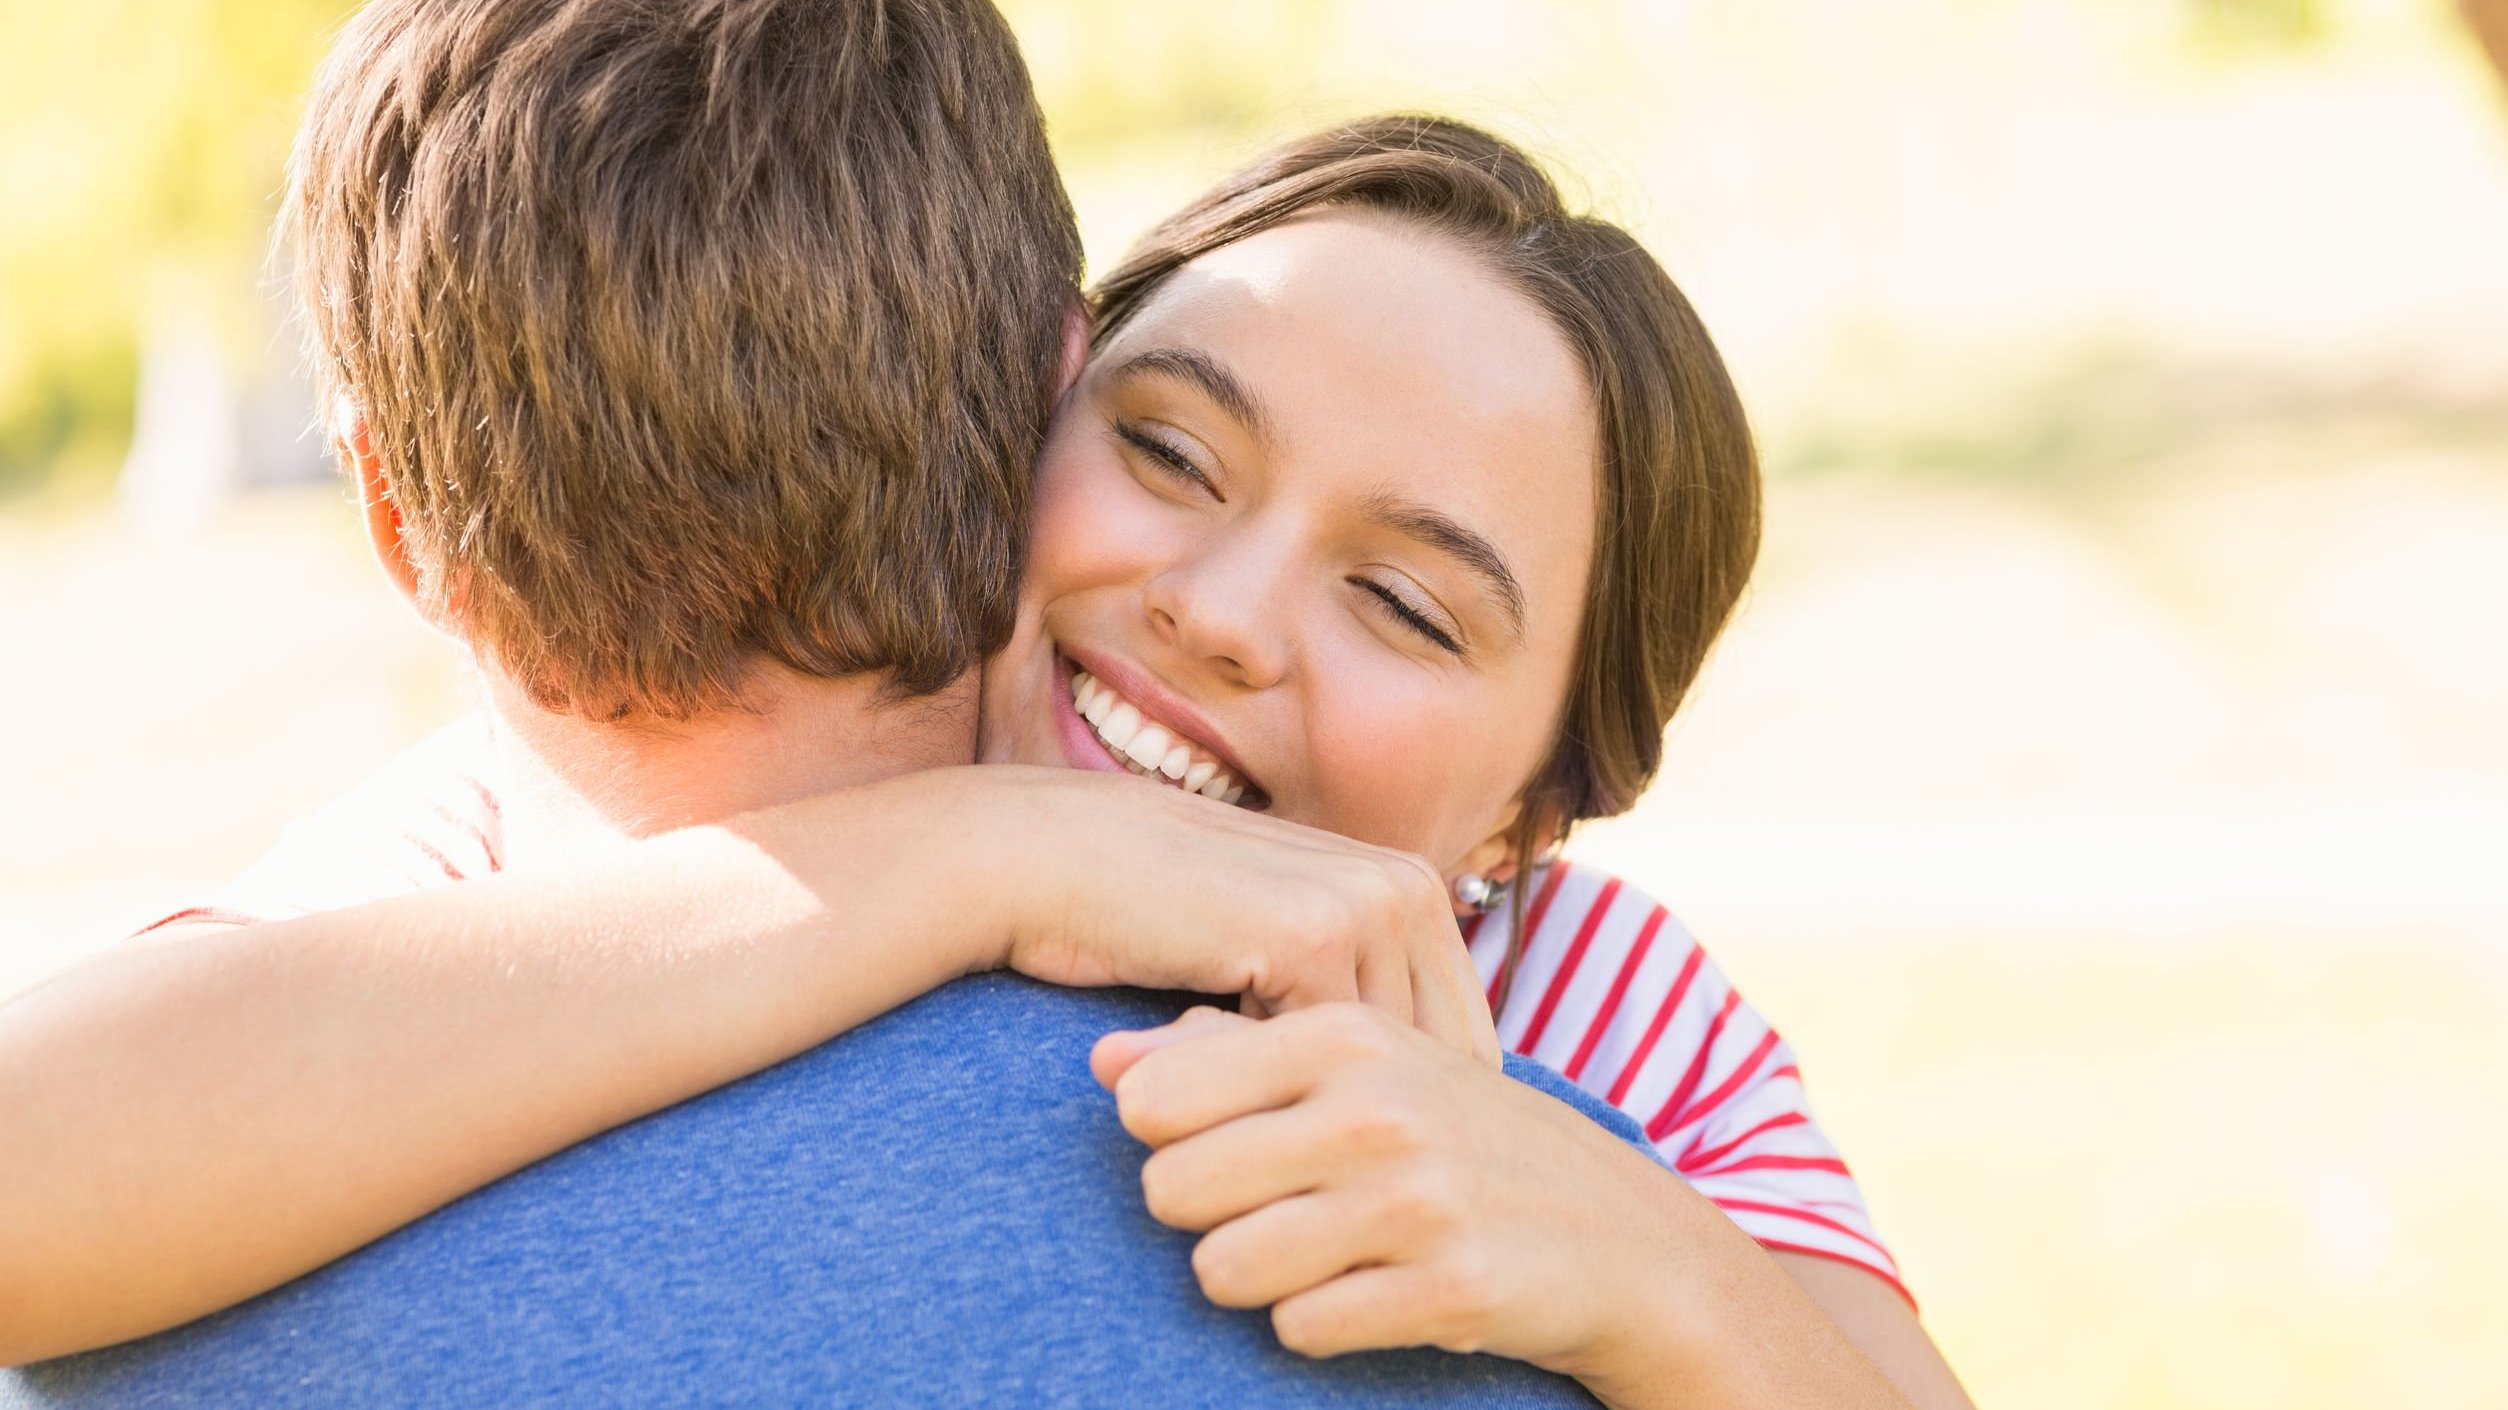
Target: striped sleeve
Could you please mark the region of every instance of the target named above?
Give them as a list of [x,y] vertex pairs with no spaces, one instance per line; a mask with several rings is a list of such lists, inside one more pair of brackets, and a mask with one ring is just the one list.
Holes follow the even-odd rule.
[[135,933],[141,935],[171,927],[201,924],[248,925],[340,909],[494,872],[501,864],[501,810],[490,784],[484,723],[474,718],[451,725],[400,755],[346,794],[284,828],[272,849],[210,899],[163,915]]
[[1870,1271],[1907,1297],[1895,1260],[1880,1241],[1852,1173],[1813,1119],[1797,1062],[1781,1036],[1743,1000],[1694,939],[1661,904],[1616,878],[1562,862],[1532,877],[1524,945],[1501,997],[1497,981],[1508,938],[1507,912],[1492,911],[1469,934],[1473,956],[1496,1004],[1499,1040],[1511,1050],[1544,1063],[1640,1123],[1662,1159],[1763,1247],[1833,1259]]

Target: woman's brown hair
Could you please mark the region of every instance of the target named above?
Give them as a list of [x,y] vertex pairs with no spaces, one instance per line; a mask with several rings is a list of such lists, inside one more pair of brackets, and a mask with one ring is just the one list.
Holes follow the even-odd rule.
[[[1523,869],[1578,821],[1626,811],[1651,780],[1661,760],[1663,732],[1736,604],[1756,554],[1760,522],[1759,474],[1747,420],[1723,362],[1693,309],[1655,259],[1619,226],[1569,212],[1553,183],[1519,147],[1465,124],[1429,116],[1395,115],[1362,120],[1288,144],[1234,174],[1146,235],[1091,294],[1097,340],[1112,338],[1180,268],[1199,256],[1319,209],[1359,207],[1398,216],[1467,247],[1546,314],[1582,362],[1596,406],[1600,451],[1596,544],[1582,629],[1552,748],[1521,794],[1514,853]],[[1529,884],[1513,887],[1514,933],[1496,992],[1502,1005],[1524,938]]]

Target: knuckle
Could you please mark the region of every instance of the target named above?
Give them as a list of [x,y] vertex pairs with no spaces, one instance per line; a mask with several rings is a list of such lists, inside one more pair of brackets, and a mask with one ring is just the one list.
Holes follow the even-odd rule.
[[1238,1307],[1251,1305],[1246,1296],[1248,1271],[1231,1242],[1214,1235],[1203,1239],[1195,1245],[1190,1261],[1197,1283],[1206,1298],[1221,1306]]
[[[1495,1267],[1484,1251],[1468,1244],[1450,1248],[1438,1261],[1438,1319],[1441,1331],[1440,1344],[1452,1350],[1476,1350],[1501,1307]],[[1472,1347],[1455,1346],[1447,1338],[1472,1340]]]
[[1399,1158],[1416,1154],[1425,1144],[1425,1134],[1415,1113],[1400,1104],[1373,1100],[1349,1102],[1340,1115],[1341,1138],[1349,1145],[1379,1158]]
[[1406,906],[1416,904],[1428,897],[1442,898],[1444,894],[1443,876],[1424,858],[1408,851],[1388,850],[1381,854],[1383,865],[1382,873],[1394,897]]
[[1246,955],[1237,977],[1241,981],[1244,992],[1263,994],[1276,993],[1280,967],[1272,955],[1258,948]]
[[1378,873],[1378,886],[1373,899],[1377,917],[1383,923],[1397,925],[1406,920],[1420,903],[1422,891],[1416,870],[1406,861],[1398,857]]
[[1424,1238],[1443,1239],[1463,1227],[1463,1202],[1459,1188],[1450,1171],[1440,1164],[1415,1161],[1406,1166],[1385,1191],[1386,1214],[1401,1226]]
[[1357,1059],[1375,1056],[1383,1051],[1386,1017],[1379,1011],[1365,1005],[1345,1003],[1319,1008],[1315,1022],[1322,1040],[1336,1056],[1346,1059]]
[[1118,1079],[1115,1095],[1118,1119],[1128,1133],[1145,1142],[1155,1142],[1166,1127],[1165,1110],[1167,1104],[1155,1075],[1155,1069],[1148,1068],[1148,1058]]
[[1291,1301],[1274,1306],[1271,1318],[1276,1339],[1289,1351],[1310,1358],[1318,1358],[1331,1354],[1324,1320],[1306,1309],[1302,1303]]
[[1339,897],[1322,891],[1313,891],[1275,902],[1262,919],[1262,927],[1257,936],[1258,950],[1276,954],[1282,963],[1293,966],[1328,952],[1354,929]]
[[1140,1179],[1144,1203],[1152,1218],[1165,1225],[1175,1226],[1189,1214],[1188,1197],[1172,1160],[1164,1157],[1164,1153],[1155,1153],[1143,1163]]

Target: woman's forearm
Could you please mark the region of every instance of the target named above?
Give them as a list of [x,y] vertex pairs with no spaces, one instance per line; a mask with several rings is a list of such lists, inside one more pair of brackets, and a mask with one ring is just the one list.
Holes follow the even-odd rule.
[[974,804],[949,777],[926,775],[631,845],[550,876],[498,876],[322,916],[125,944],[0,1008],[0,1364],[61,1354],[169,1327],[280,1284],[564,1146],[786,1058],[965,972],[999,963],[1008,925],[987,904]]
[[1857,1349],[1880,1370],[1916,1410],[1973,1410],[1973,1402],[1901,1291],[1868,1270],[1826,1257],[1777,1251],[1770,1257]]
[[[1658,1238],[1649,1254],[1645,1240],[1632,1240],[1633,1272],[1617,1304],[1627,1314],[1578,1374],[1590,1391],[1616,1410],[1706,1410],[1710,1407],[1870,1407],[1874,1410],[1907,1410],[1915,1402],[1880,1369],[1807,1290],[1701,1196],[1683,1186],[1656,1207]],[[1919,1341],[1924,1336],[1908,1313],[1905,1320]],[[1906,1305],[1884,1291],[1902,1314]]]

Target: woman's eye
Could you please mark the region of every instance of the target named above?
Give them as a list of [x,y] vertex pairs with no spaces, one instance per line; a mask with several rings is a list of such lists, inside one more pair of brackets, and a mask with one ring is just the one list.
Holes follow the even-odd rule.
[[1224,504],[1225,499],[1201,470],[1185,452],[1171,442],[1151,431],[1129,422],[1116,422],[1113,429],[1119,439],[1175,478],[1188,482]]
[[1386,612],[1404,625],[1449,654],[1459,656],[1463,654],[1461,645],[1455,638],[1392,590],[1373,580],[1361,577],[1349,581],[1375,599]]

